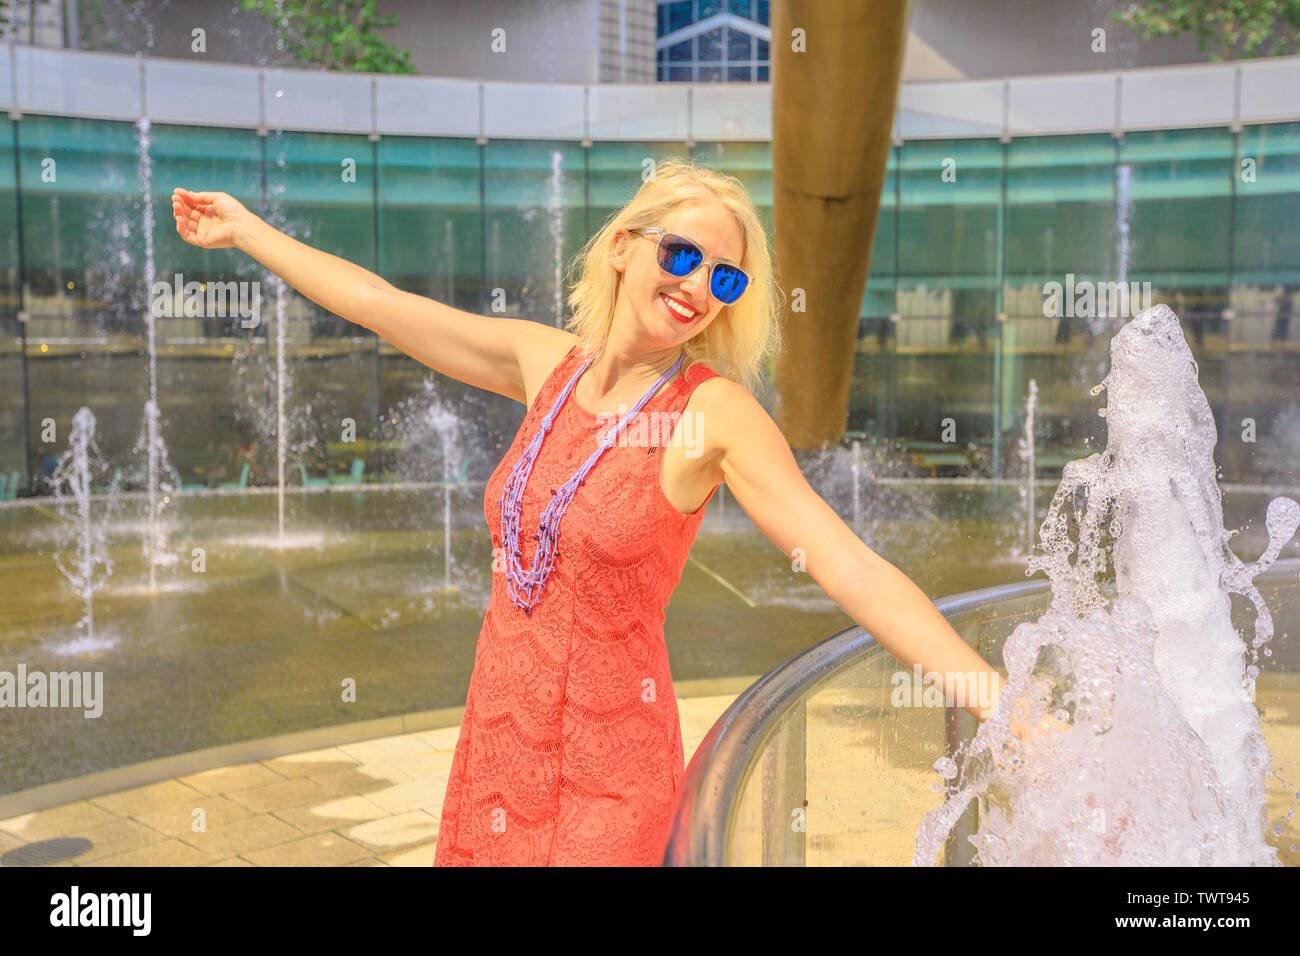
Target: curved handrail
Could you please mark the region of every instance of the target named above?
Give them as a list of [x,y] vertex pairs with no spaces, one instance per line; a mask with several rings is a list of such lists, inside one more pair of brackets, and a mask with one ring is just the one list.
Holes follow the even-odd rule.
[[[854,625],[785,660],[744,691],[712,727],[696,751],[684,776],[663,861],[664,866],[726,866],[728,846],[743,786],[762,745],[795,700],[878,644],[862,627]],[[944,597],[934,603],[947,620],[995,603],[1038,595],[1050,590],[1050,581],[1042,579],[975,590]],[[1280,578],[1293,578],[1300,570],[1300,558],[1279,561],[1254,580],[1257,585],[1271,583]]]

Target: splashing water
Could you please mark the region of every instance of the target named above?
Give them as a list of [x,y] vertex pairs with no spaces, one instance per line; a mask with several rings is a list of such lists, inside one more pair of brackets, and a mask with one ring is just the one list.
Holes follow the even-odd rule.
[[[1275,498],[1267,508],[1268,547],[1258,561],[1247,566],[1230,551],[1213,456],[1217,436],[1212,412],[1196,378],[1198,370],[1173,311],[1159,304],[1126,324],[1111,342],[1111,370],[1092,394],[1108,389],[1106,450],[1067,465],[1041,530],[1042,555],[1030,558],[1028,571],[1045,570],[1052,584],[1052,605],[1038,621],[1017,627],[1002,649],[1009,676],[996,710],[956,761],[946,757],[935,765],[948,784],[947,802],[925,817],[917,836],[914,865],[933,865],[949,833],[974,799],[980,808],[980,828],[970,839],[981,865],[1278,865],[1276,852],[1264,839],[1269,758],[1253,701],[1257,654],[1273,636],[1272,619],[1252,579],[1270,565],[1300,524],[1300,505],[1288,498]],[[1230,594],[1243,595],[1256,607],[1254,636],[1249,649],[1230,623]],[[1113,590],[1100,576],[1108,538],[1114,573]]]
[[[107,468],[95,441],[96,419],[89,408],[83,407],[74,415],[68,450],[61,455],[49,481],[63,519],[56,534],[59,544],[54,556],[57,567],[84,602],[84,610],[79,625],[82,640],[89,645],[95,642],[93,597],[112,573],[113,563],[107,547],[104,521],[94,522],[92,515],[92,481]],[[111,511],[116,498],[116,487],[110,487],[107,509]]]
[[[163,435],[157,384],[157,333],[155,317],[147,295],[144,313],[148,362],[149,390],[140,432],[134,451],[145,456],[147,501],[146,532],[142,542],[150,592],[158,589],[157,572],[159,567],[171,569],[177,564],[178,556],[170,551],[163,510],[178,492],[170,478],[170,464]],[[153,199],[152,193],[151,126],[149,119],[143,118],[137,122],[138,136],[138,177],[143,199],[144,274],[146,291],[151,289],[155,274]]]
[[1021,437],[1017,446],[1017,454],[1023,464],[1025,471],[1024,481],[1019,491],[1025,521],[1024,556],[1029,556],[1032,552],[1034,538],[1033,529],[1035,514],[1034,482],[1036,474],[1035,421],[1038,388],[1035,379],[1029,379],[1025,418]]

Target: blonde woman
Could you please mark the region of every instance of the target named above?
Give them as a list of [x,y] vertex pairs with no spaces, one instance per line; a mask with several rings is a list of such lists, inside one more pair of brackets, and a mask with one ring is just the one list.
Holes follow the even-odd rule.
[[998,675],[956,634],[916,585],[867,546],[806,483],[783,436],[749,389],[779,342],[779,295],[765,233],[754,205],[739,180],[689,162],[667,159],[586,245],[572,267],[571,317],[565,330],[526,320],[473,315],[400,290],[356,265],[311,248],[275,230],[224,193],[174,192],[176,228],[185,240],[208,249],[234,245],[320,306],[375,333],[439,373],[522,402],[529,410],[510,448],[488,481],[484,503],[494,556],[491,597],[481,632],[442,814],[435,865],[654,865],[661,861],[684,768],[683,745],[663,634],[664,612],[714,490],[722,481],[757,526],[787,555],[801,548],[808,571],[827,594],[905,665],[943,674],[987,674],[994,696],[966,708],[983,720],[992,714],[1001,685]]

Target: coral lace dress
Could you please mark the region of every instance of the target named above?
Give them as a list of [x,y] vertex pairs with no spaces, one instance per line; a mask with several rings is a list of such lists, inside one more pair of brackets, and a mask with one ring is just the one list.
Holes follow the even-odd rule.
[[[641,410],[645,433],[639,441],[630,420],[625,445],[616,442],[598,461],[572,499],[560,525],[554,567],[529,617],[509,599],[502,560],[495,560],[490,601],[478,640],[466,705],[443,807],[434,865],[658,865],[662,859],[684,766],[683,743],[663,632],[664,610],[678,581],[706,508],[685,516],[664,497],[659,480],[661,445],[674,430],[662,413],[682,413],[695,386],[717,373],[697,363],[664,384]],[[523,496],[520,524],[520,566],[530,569],[541,515],[551,496],[593,452],[604,433],[616,424],[581,408],[571,392],[540,448]],[[496,556],[500,556],[500,502],[507,477],[568,382],[588,356],[576,345],[546,380],[506,454],[487,484],[484,509]],[[683,421],[681,441],[692,440]]]

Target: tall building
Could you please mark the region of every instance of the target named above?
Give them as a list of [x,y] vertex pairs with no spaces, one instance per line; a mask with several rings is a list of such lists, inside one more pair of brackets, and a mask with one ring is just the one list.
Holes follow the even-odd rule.
[[769,80],[770,0],[658,0],[656,52],[657,78],[666,82],[765,82]]

